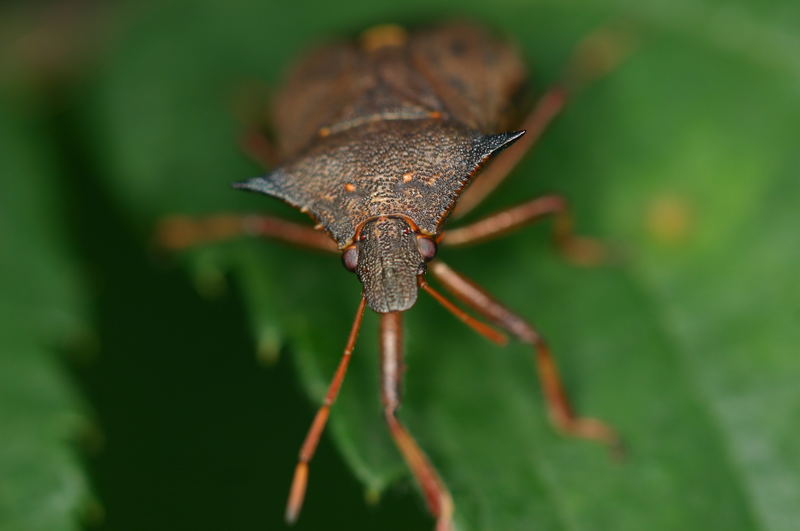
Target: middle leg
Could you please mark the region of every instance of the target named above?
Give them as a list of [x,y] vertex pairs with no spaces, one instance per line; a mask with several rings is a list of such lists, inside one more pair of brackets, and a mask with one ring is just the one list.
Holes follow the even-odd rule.
[[270,216],[261,215],[220,214],[204,217],[193,217],[178,215],[171,216],[161,220],[157,226],[155,238],[160,247],[175,251],[205,243],[229,240],[242,235],[253,235],[277,240],[308,248],[330,252],[337,252],[337,246],[327,234],[297,223]]
[[621,455],[622,451],[621,441],[615,432],[603,422],[596,419],[577,416],[570,403],[549,347],[542,337],[530,324],[507,308],[471,281],[439,260],[429,262],[429,269],[446,288],[460,300],[522,341],[534,346],[539,377],[551,420],[558,430],[568,435],[599,441],[607,445],[615,456]]
[[558,195],[549,195],[540,197],[490,215],[466,226],[446,231],[441,244],[449,246],[461,246],[488,240],[522,227],[547,216],[554,216],[553,240],[556,246],[570,262],[580,265],[590,266],[600,264],[607,259],[606,247],[592,238],[580,237],[574,234],[572,216],[566,199]]

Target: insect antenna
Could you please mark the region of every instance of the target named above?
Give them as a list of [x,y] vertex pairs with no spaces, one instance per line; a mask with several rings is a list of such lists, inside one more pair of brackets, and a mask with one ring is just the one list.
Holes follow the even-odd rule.
[[504,333],[499,332],[487,324],[475,318],[468,314],[449,300],[442,294],[429,285],[426,280],[420,276],[418,279],[419,286],[427,292],[438,302],[461,321],[471,328],[491,341],[501,346],[507,344],[507,337]]
[[338,366],[329,386],[323,402],[315,416],[300,450],[298,462],[295,469],[285,515],[286,522],[292,525],[297,519],[304,499],[308,476],[308,465],[314,454],[328,418],[330,410],[337,396],[345,376],[358,335],[366,305],[366,300],[363,293],[349,334],[347,342]]

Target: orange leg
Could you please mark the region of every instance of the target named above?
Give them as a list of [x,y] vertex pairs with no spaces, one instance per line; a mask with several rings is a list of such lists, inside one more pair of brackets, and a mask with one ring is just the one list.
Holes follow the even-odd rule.
[[318,410],[301,448],[291,487],[285,515],[286,521],[291,524],[296,521],[304,499],[307,484],[308,472],[308,465],[314,454],[327,421],[331,407],[335,401],[347,370],[361,324],[367,300],[362,296],[342,357],[327,391],[323,404]]
[[453,513],[453,504],[451,496],[435,469],[408,431],[397,418],[396,413],[400,405],[399,389],[401,384],[403,365],[402,334],[402,315],[399,311],[380,315],[381,357],[381,391],[385,417],[395,443],[412,472],[424,495],[428,508],[436,519],[436,531],[453,531],[452,517]]
[[476,206],[496,188],[535,144],[572,96],[592,81],[610,72],[629,54],[634,44],[632,34],[621,28],[617,29],[605,27],[590,34],[578,44],[560,80],[543,94],[518,129],[526,129],[526,134],[501,153],[484,168],[462,195],[453,211],[453,215],[457,218],[466,214]]
[[226,240],[242,235],[252,235],[271,238],[305,247],[324,251],[337,252],[337,246],[326,234],[305,226],[270,216],[252,215],[222,214],[203,218],[193,218],[185,216],[170,216],[160,221],[156,231],[156,241],[161,247],[171,250],[178,250],[203,243]]
[[606,248],[594,239],[575,236],[573,229],[572,217],[566,200],[562,196],[552,195],[538,198],[493,214],[466,226],[450,230],[445,233],[442,241],[442,245],[453,246],[466,245],[492,239],[534,222],[546,216],[555,216],[555,224],[553,234],[555,244],[568,260],[579,265],[596,265],[605,261],[607,253]]
[[429,263],[429,269],[446,288],[457,298],[522,341],[531,345],[535,350],[538,372],[550,418],[557,429],[568,435],[599,441],[607,445],[615,455],[621,455],[622,450],[621,441],[615,432],[604,423],[596,419],[576,416],[569,402],[566,392],[558,374],[557,368],[548,346],[541,336],[530,324],[507,308],[467,278],[456,272],[439,260]]
[[456,317],[475,331],[498,345],[503,346],[507,344],[507,337],[484,323],[477,320],[473,317],[462,310],[429,285],[421,275],[418,279],[420,287],[427,292],[438,302]]

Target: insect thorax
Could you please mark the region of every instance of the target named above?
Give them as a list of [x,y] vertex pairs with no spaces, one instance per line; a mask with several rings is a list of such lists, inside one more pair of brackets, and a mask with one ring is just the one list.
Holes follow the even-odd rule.
[[315,218],[342,248],[352,243],[356,228],[369,219],[377,216],[398,215],[406,216],[425,234],[435,234],[461,191],[481,164],[496,151],[506,146],[521,136],[520,132],[485,135],[454,122],[428,118],[424,119],[378,120],[330,134],[320,139],[295,159],[281,166],[269,175],[242,183],[240,187],[274,196],[284,200]]

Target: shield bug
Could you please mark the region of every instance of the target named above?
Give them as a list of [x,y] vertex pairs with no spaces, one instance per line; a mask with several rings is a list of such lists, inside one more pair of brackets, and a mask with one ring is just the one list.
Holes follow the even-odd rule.
[[[579,49],[559,83],[547,90],[524,119],[515,121],[515,101],[526,80],[524,66],[514,46],[474,24],[460,22],[409,32],[393,24],[367,30],[358,41],[327,45],[313,51],[297,64],[274,102],[275,147],[263,137],[248,143],[256,158],[274,161],[269,174],[237,183],[233,187],[279,198],[307,214],[317,222],[313,229],[267,216],[217,216],[199,220],[176,217],[164,221],[159,231],[162,244],[173,249],[243,233],[279,239],[307,247],[340,253],[344,267],[356,274],[364,288],[342,357],[302,447],[287,503],[286,519],[295,522],[303,501],[310,462],[346,372],[366,307],[380,314],[381,393],[385,419],[393,439],[412,472],[441,531],[452,529],[453,502],[442,478],[396,414],[400,401],[403,313],[413,306],[421,288],[474,330],[496,343],[505,343],[507,337],[495,327],[532,346],[548,412],[556,428],[569,435],[596,440],[617,449],[619,442],[615,432],[599,420],[577,416],[570,406],[547,343],[530,323],[436,257],[438,245],[460,246],[496,237],[550,215],[555,218],[554,242],[571,259],[588,264],[600,260],[604,249],[593,241],[573,235],[567,201],[556,195],[535,198],[462,227],[443,230],[446,219],[464,214],[486,197],[509,173],[581,84],[609,69],[623,54],[622,42],[607,31],[592,35]],[[494,324],[494,328],[464,311],[427,282],[428,273],[473,312]]]

